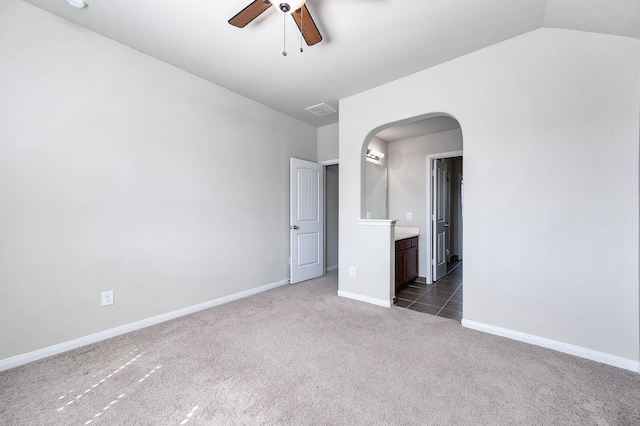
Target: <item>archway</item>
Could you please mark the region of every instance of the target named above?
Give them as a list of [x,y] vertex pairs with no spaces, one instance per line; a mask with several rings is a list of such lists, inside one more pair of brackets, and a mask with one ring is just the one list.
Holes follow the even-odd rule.
[[[449,114],[434,113],[390,124],[378,129],[363,146],[362,166],[363,174],[363,219],[385,219],[394,220],[396,246],[394,272],[395,280],[392,284],[399,293],[395,300],[399,306],[460,320],[462,316],[462,303],[461,294],[456,295],[456,291],[462,292],[461,266],[449,276],[451,265],[458,266],[462,258],[462,199],[461,194],[462,174],[462,133],[459,122]],[[440,194],[439,200],[447,217],[440,217],[441,224],[447,224],[436,233],[432,216],[436,211],[434,202],[436,193],[433,189],[438,176],[433,176],[431,168],[437,162],[448,183],[446,192]],[[432,286],[436,280],[432,272],[432,259],[438,259],[444,270],[436,279],[455,281],[456,286],[451,289],[444,285]],[[406,253],[399,248],[409,246]],[[407,240],[407,236],[412,237],[413,245]],[[428,297],[437,290],[436,297]]]

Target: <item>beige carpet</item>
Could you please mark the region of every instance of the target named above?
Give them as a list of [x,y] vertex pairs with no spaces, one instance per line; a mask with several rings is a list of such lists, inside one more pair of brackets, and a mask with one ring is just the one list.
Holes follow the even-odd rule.
[[640,375],[571,356],[462,328],[458,322],[400,308],[387,309],[337,297],[336,273],[297,285],[284,287],[0,373],[0,424],[5,425],[279,425],[512,425],[516,424],[537,425],[640,425]]

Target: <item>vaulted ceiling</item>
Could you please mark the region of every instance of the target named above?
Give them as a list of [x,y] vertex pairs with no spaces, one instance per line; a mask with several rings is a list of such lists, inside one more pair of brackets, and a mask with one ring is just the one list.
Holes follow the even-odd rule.
[[[32,4],[93,31],[315,126],[338,122],[338,114],[317,117],[304,109],[323,102],[338,110],[338,100],[538,28],[549,27],[588,31],[640,38],[640,1],[633,0],[307,0],[307,6],[325,40],[300,52],[300,34],[293,20],[271,8],[241,30],[226,23],[252,0],[136,0],[89,0],[88,8],[78,9],[69,6],[66,0],[24,0]],[[285,33],[287,56],[282,55]]]

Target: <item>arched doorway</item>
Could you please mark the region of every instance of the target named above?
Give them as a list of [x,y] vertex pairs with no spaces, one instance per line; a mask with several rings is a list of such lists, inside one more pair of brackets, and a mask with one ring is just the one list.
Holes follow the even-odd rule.
[[[365,146],[363,162],[365,191],[364,216],[368,219],[395,219],[396,250],[395,263],[396,305],[418,311],[460,320],[462,316],[462,179],[463,174],[462,135],[460,125],[456,119],[446,114],[423,116],[407,123],[389,125],[375,134]],[[433,260],[440,266],[435,270]],[[439,167],[440,173],[433,174]]]

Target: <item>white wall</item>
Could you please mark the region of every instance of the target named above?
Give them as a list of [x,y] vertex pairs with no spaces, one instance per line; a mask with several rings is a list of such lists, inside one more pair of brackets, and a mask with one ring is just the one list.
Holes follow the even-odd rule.
[[335,164],[339,158],[339,124],[336,123],[317,128],[317,162],[328,162]]
[[[0,258],[0,360],[23,353],[288,278],[289,156],[316,161],[316,129],[310,126],[56,17],[21,1],[9,0],[0,3]],[[114,289],[115,305],[101,309],[100,291]]]
[[[389,219],[398,219],[397,226],[420,227],[419,248],[419,275],[425,277],[427,273],[427,247],[428,217],[426,193],[427,189],[427,163],[426,159],[428,155],[446,152],[459,151],[463,149],[463,141],[461,129],[430,134],[392,142],[388,144],[389,184]],[[407,212],[412,212],[412,221],[406,220]]]
[[340,149],[341,172],[340,191],[340,292],[380,298],[390,283],[386,276],[348,276],[348,266],[367,271],[386,261],[386,250],[379,256],[358,251],[364,245],[385,245],[387,237],[375,235],[355,221],[363,212],[363,147],[382,126],[430,114],[449,113],[459,121],[464,135],[465,219],[464,242],[465,257],[464,320],[545,339],[606,356],[637,368],[639,358],[638,201],[640,73],[640,40],[566,30],[540,29],[340,101]]

